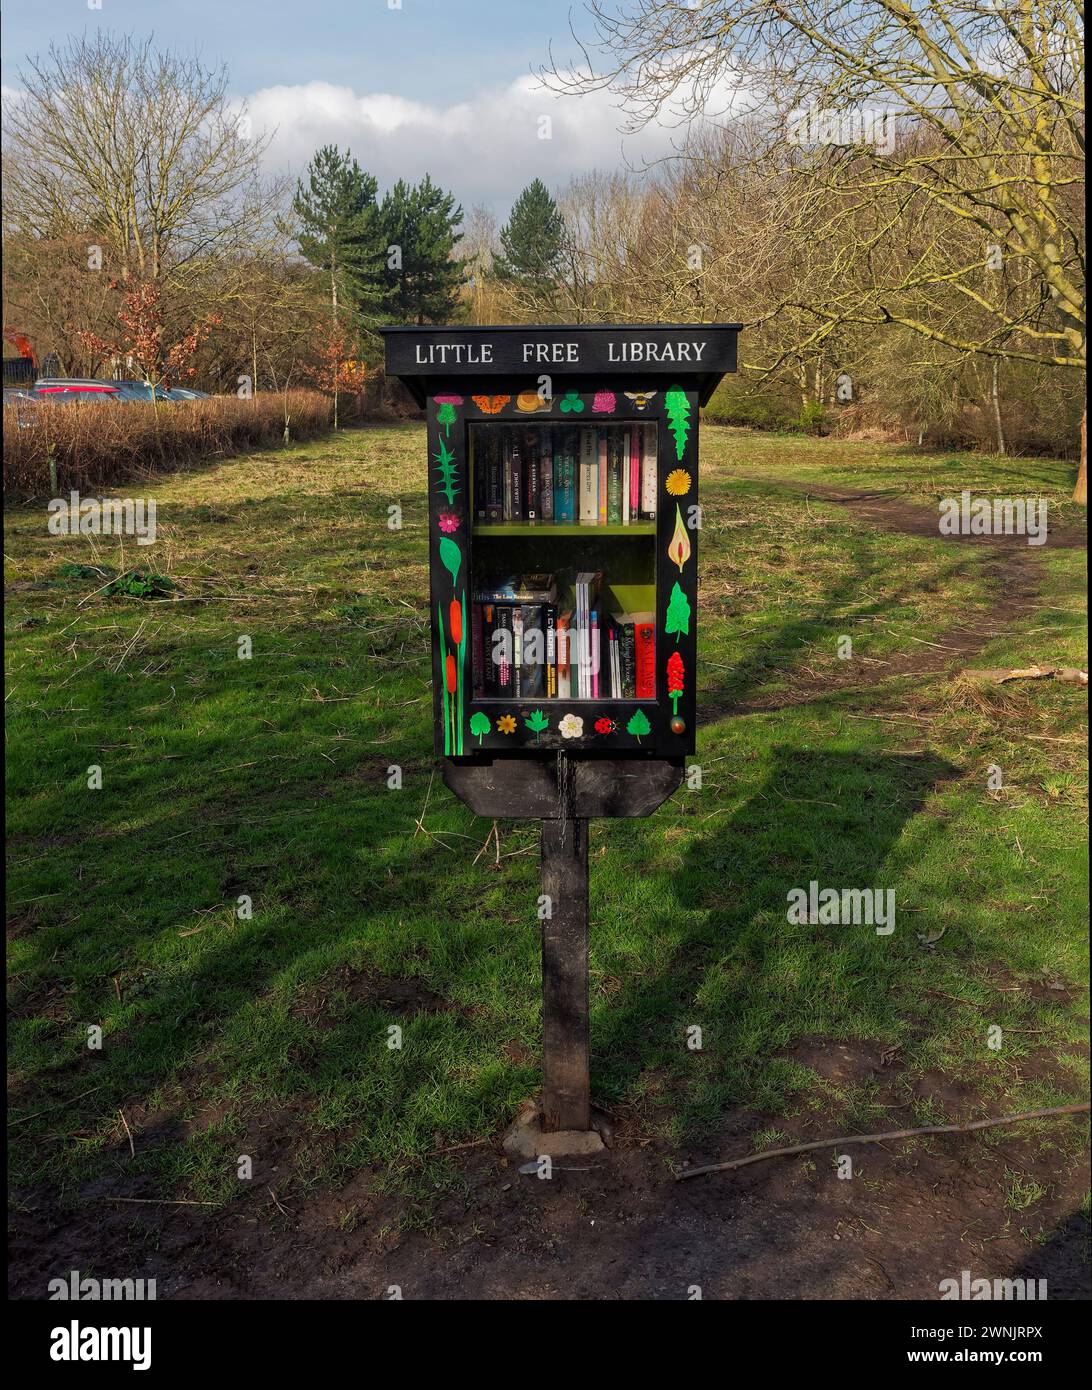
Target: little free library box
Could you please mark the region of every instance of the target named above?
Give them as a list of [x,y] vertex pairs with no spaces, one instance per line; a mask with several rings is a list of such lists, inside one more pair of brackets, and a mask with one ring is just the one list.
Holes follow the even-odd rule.
[[604,1127],[590,1101],[588,965],[588,819],[648,816],[680,783],[686,754],[694,752],[697,553],[700,532],[698,410],[736,361],[737,324],[708,325],[385,328],[386,372],[401,379],[427,411],[428,480],[435,749],[444,760],[444,783],[479,816],[541,819],[543,1086],[541,1104],[526,1106],[505,1140],[511,1154],[588,1153],[603,1142]]
[[736,363],[737,325],[543,326],[384,329],[387,373],[399,377],[428,412],[431,602],[436,753],[453,760],[564,753],[680,759],[694,750],[697,553],[700,531],[698,409]]

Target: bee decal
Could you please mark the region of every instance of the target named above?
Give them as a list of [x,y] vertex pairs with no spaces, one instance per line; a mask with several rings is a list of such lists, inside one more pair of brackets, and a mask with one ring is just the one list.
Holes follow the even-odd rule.
[[633,402],[638,411],[643,411],[654,396],[658,394],[656,391],[647,391],[627,392],[624,393],[627,399]]

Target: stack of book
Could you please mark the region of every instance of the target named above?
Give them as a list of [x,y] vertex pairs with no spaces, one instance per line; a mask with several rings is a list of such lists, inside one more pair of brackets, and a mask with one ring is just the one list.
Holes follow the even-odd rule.
[[544,427],[476,426],[473,431],[473,478],[475,515],[479,524],[510,522],[587,525],[624,525],[656,518],[656,423],[644,422],[573,428],[559,425]]
[[604,575],[601,571],[577,573],[562,598],[557,579],[552,573],[515,576],[476,590],[471,604],[474,698],[604,700],[608,699],[655,699],[655,627],[651,614],[607,614]]

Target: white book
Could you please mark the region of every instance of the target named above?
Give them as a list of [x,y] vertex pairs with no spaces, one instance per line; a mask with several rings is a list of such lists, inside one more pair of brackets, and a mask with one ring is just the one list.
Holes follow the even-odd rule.
[[622,521],[625,526],[630,523],[631,477],[630,457],[632,444],[632,430],[627,427],[625,433],[625,438],[622,461]]
[[657,424],[646,423],[643,427],[643,453],[641,475],[641,512],[650,518],[655,517],[657,502]]

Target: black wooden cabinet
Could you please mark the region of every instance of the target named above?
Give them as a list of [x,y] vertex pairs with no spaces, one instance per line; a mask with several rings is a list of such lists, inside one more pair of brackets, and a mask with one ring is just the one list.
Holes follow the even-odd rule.
[[694,750],[698,548],[701,534],[698,413],[724,373],[735,370],[737,325],[720,325],[384,329],[387,372],[401,378],[427,410],[431,605],[436,753],[448,759],[478,760],[557,753],[678,760]]

